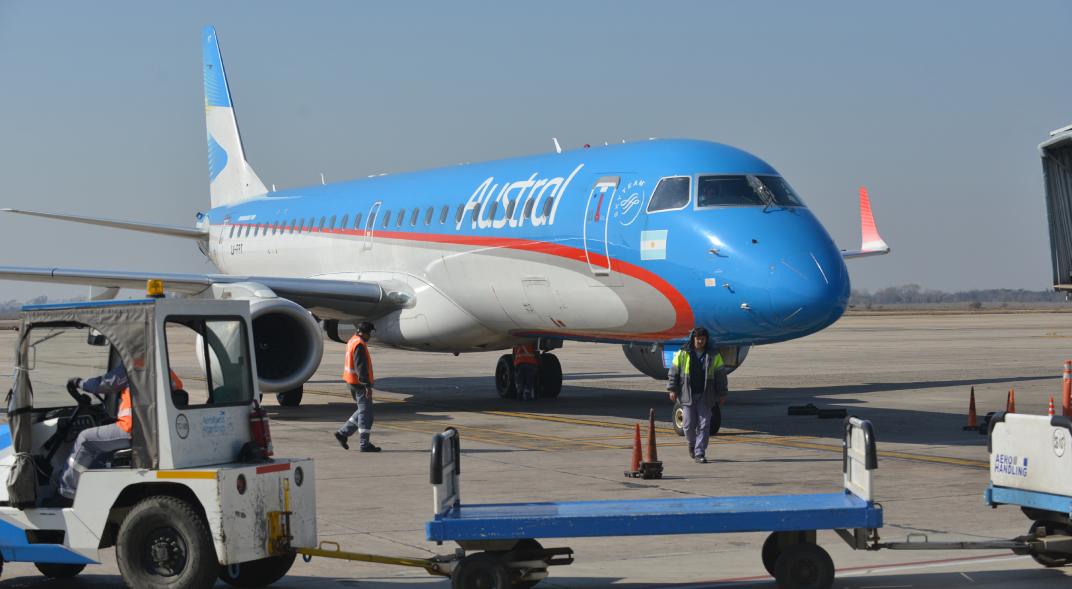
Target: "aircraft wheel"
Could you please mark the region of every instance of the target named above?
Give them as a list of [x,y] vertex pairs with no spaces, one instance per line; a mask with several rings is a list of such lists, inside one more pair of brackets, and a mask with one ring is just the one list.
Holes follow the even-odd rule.
[[675,401],[673,406],[672,423],[675,433],[679,436],[685,436],[684,425],[684,409],[680,402],[681,401]]
[[452,589],[511,589],[511,585],[509,571],[501,559],[501,555],[487,552],[482,552],[465,557],[451,575]]
[[711,409],[711,414],[709,420],[709,435],[713,436],[717,434],[721,427],[722,421],[722,413],[721,406],[717,402]]
[[296,407],[300,405],[303,395],[303,387],[301,386],[296,388],[276,394],[277,401],[280,406],[291,407]]
[[33,565],[45,576],[54,579],[63,579],[72,578],[79,574],[87,566],[83,564],[36,563]]
[[[1039,564],[1046,567],[1059,567],[1067,565],[1072,561],[1069,556],[1061,553],[1040,552],[1030,551],[1030,556]],[[1069,533],[1069,530],[1059,523],[1039,520],[1032,523],[1029,529],[1029,535],[1040,535],[1040,529],[1045,531],[1045,535],[1052,535],[1056,534]]]
[[219,577],[223,581],[235,587],[262,587],[272,584],[285,576],[293,564],[297,555],[296,551],[282,556],[277,556],[260,559],[235,565],[221,567]]
[[539,359],[536,388],[537,392],[537,398],[556,399],[561,392],[562,386],[562,372],[561,365],[558,359],[554,354],[548,353],[543,353],[539,355]]
[[833,561],[827,552],[819,546],[809,542],[785,547],[776,562],[774,575],[779,589],[829,589],[833,583],[835,572]]
[[510,354],[504,354],[497,361],[495,373],[495,384],[498,395],[502,398],[516,398],[517,394],[512,357]]

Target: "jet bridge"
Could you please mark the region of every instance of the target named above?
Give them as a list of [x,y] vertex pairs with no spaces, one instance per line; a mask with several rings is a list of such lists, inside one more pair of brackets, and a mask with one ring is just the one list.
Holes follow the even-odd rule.
[[1039,146],[1042,159],[1053,271],[1053,283],[1055,289],[1072,293],[1072,125],[1050,132],[1050,138]]

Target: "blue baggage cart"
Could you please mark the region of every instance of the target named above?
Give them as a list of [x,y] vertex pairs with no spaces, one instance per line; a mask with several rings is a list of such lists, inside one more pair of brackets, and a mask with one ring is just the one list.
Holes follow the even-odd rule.
[[428,541],[457,543],[468,554],[454,568],[451,575],[454,588],[486,587],[490,588],[531,587],[547,576],[547,567],[573,563],[571,548],[543,548],[540,539],[743,532],[769,532],[760,554],[764,565],[782,587],[831,587],[835,569],[829,554],[816,543],[817,530],[834,530],[853,547],[863,548],[877,540],[877,529],[882,526],[882,509],[871,500],[873,470],[877,468],[877,454],[872,423],[851,416],[845,422],[843,461],[844,490],[832,493],[768,496],[716,497],[498,504],[464,504],[460,498],[460,437],[452,428],[434,437],[431,460],[431,481],[434,487],[435,517],[425,525]]

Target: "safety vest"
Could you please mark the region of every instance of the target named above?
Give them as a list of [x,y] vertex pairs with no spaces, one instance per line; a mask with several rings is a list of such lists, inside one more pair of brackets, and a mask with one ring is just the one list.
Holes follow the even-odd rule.
[[[688,350],[681,348],[674,356],[672,362],[673,366],[679,368],[679,372],[682,378],[688,378],[690,373],[691,355]],[[720,353],[716,352],[707,370],[706,378],[709,379],[713,377],[716,370],[724,365],[723,359]]]
[[[129,386],[121,392],[121,399],[118,411],[116,424],[120,429],[129,434],[132,430],[132,401]],[[183,382],[174,371],[169,370],[172,390],[183,389]]]
[[[354,359],[355,351],[359,345],[365,344],[363,340],[359,335],[354,334],[347,343],[347,347],[344,362],[343,380],[347,383],[353,385],[357,385],[362,384],[359,380],[357,372],[354,363]],[[361,347],[363,353],[368,373],[368,385],[373,385],[373,373],[371,357],[369,353],[367,345]]]
[[538,362],[534,346],[528,344],[523,345],[517,345],[513,347],[513,361],[515,366],[519,366],[525,364],[538,365]]

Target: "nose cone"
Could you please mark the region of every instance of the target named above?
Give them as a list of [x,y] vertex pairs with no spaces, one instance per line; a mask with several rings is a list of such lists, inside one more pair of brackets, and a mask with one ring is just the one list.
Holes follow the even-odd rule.
[[843,259],[832,243],[817,242],[782,253],[770,263],[769,306],[766,315],[771,324],[793,332],[795,337],[821,330],[836,321],[843,313],[847,305],[850,289],[848,274]]

